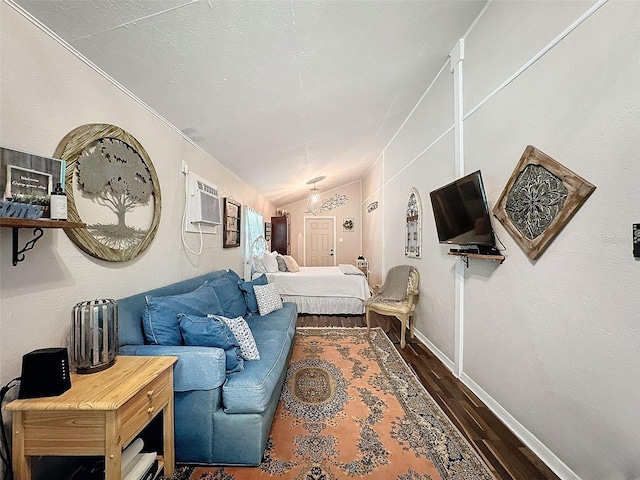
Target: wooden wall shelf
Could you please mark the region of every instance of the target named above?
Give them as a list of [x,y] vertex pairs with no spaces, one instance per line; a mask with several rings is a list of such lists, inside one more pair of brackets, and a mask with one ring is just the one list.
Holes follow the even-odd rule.
[[504,255],[489,255],[473,253],[453,252],[448,252],[448,255],[455,256],[463,257],[466,266],[468,269],[468,259],[471,258],[485,259],[489,260],[500,261],[500,264],[504,263],[505,257]]
[[[9,217],[0,217],[0,227],[8,227],[12,228],[13,251],[12,262],[13,266],[17,266],[17,264],[25,259],[25,253],[33,248],[35,244],[44,234],[43,229],[48,228],[66,229],[71,228],[86,228],[86,224],[81,222],[73,222],[57,220],[37,219],[11,218]],[[34,228],[33,234],[34,238],[27,242],[22,249],[18,249],[18,233],[20,228]]]

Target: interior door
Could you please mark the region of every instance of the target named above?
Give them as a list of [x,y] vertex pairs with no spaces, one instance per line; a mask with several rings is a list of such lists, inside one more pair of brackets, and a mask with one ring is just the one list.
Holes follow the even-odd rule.
[[335,265],[334,245],[335,235],[335,220],[333,217],[327,218],[305,218],[305,250],[306,252],[305,265],[310,266],[331,266]]

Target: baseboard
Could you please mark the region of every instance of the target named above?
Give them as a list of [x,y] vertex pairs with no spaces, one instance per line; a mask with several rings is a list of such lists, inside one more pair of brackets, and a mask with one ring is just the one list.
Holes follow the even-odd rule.
[[463,372],[460,379],[505,425],[562,480],[582,480],[578,476],[538,439],[521,424],[504,408],[465,373]]
[[454,372],[454,363],[428,339],[424,335],[418,331],[414,329],[414,336],[418,338],[451,372]]
[[[578,476],[538,439],[521,424],[504,408],[465,373],[463,372],[459,378],[462,383],[468,387],[523,443],[562,480],[582,480]],[[415,330],[414,335],[453,373],[455,370],[454,362],[450,359],[419,331]]]

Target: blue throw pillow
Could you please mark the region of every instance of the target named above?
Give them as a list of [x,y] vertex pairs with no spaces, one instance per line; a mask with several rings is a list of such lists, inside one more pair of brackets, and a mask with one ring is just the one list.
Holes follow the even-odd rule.
[[221,277],[207,283],[212,285],[215,290],[223,311],[222,315],[228,318],[235,318],[239,316],[245,316],[247,311],[244,296],[238,285],[240,278],[233,270],[229,270],[226,274]]
[[244,295],[247,311],[250,314],[259,314],[258,306],[256,298],[254,291],[254,285],[266,285],[268,282],[267,276],[264,274],[252,281],[239,281],[238,284],[239,288],[244,292]]
[[178,315],[183,313],[204,316],[211,314],[222,315],[223,311],[213,286],[206,283],[197,289],[187,293],[176,295],[155,297],[147,296],[145,308],[143,312],[143,328],[146,340],[149,344],[164,345],[182,345],[182,338],[179,326]]
[[195,346],[216,347],[224,349],[226,358],[226,374],[242,371],[244,368],[240,347],[233,333],[224,321],[218,318],[212,317],[211,318],[184,314],[179,314],[179,326],[185,345]]

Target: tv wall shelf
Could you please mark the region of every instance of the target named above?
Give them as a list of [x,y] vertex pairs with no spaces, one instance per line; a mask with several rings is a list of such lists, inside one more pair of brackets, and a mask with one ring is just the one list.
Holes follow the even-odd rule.
[[448,255],[463,257],[463,261],[468,269],[469,258],[488,259],[489,260],[500,261],[501,265],[504,261],[506,256],[502,255],[472,253],[456,252],[448,252]]
[[[44,234],[43,229],[48,228],[60,228],[64,229],[71,228],[86,228],[86,224],[81,222],[75,222],[55,220],[37,219],[11,218],[3,217],[0,220],[0,227],[11,227],[13,231],[12,234],[12,262],[13,266],[17,266],[17,264],[25,259],[25,253],[33,248],[35,244]],[[18,246],[19,234],[19,228],[33,228],[33,238],[25,243],[25,246],[20,250]]]

